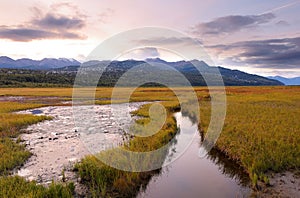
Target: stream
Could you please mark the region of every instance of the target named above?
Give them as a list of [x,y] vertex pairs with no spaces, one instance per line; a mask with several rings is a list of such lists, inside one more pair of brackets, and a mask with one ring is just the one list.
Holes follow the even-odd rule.
[[[202,197],[226,197],[230,198],[235,197],[249,197],[251,192],[249,185],[249,180],[247,176],[239,166],[231,161],[219,152],[213,149],[206,157],[202,158],[198,157],[198,153],[201,142],[201,134],[199,133],[197,124],[193,124],[191,120],[187,117],[183,117],[181,113],[175,113],[175,115],[180,133],[175,137],[177,140],[175,145],[171,146],[169,153],[169,156],[174,156],[172,153],[176,152],[177,148],[181,146],[189,138],[187,134],[195,134],[195,135],[190,145],[183,154],[182,154],[172,163],[162,168],[160,174],[152,177],[146,188],[141,190],[138,196],[140,198],[153,198],[162,197],[166,198],[177,197],[195,198]],[[166,161],[171,160],[167,156]]]

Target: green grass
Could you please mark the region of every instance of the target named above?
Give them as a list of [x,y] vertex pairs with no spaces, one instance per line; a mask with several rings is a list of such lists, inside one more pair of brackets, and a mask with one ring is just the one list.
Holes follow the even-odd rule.
[[0,139],[0,175],[6,174],[8,171],[14,168],[23,164],[25,160],[29,158],[31,155],[31,153],[29,151],[25,150],[25,146],[17,143],[8,138],[3,138],[5,139]]
[[17,176],[11,177],[13,176],[6,176],[4,177],[0,177],[0,197],[3,198],[17,198],[21,197],[28,198],[68,198],[73,197],[74,191],[74,184],[72,183],[66,185],[60,184],[56,184],[52,183],[48,188],[38,185],[33,181],[34,182],[29,182],[24,179],[24,178]]

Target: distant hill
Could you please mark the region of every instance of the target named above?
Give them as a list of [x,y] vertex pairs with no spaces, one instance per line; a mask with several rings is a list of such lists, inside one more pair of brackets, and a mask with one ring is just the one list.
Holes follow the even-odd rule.
[[[184,74],[192,83],[194,85],[203,85],[205,84],[204,80],[198,70],[200,67],[200,72],[203,74],[208,74],[215,75],[215,68],[217,67],[223,79],[225,85],[230,86],[260,86],[267,85],[265,86],[272,85],[282,85],[284,84],[276,80],[271,79],[257,75],[250,74],[237,70],[233,70],[222,67],[216,66],[209,66],[203,61],[195,60],[190,61],[165,62],[163,63],[173,67]],[[162,63],[164,60],[158,59],[146,59],[150,63],[156,63],[154,62]],[[195,68],[194,65],[198,66],[198,69]]]
[[271,79],[276,80],[281,82],[285,84],[286,85],[300,85],[300,77],[288,78],[283,77],[279,76],[271,76],[267,78]]
[[24,58],[15,60],[5,56],[1,56],[0,59],[0,68],[19,69],[39,70],[46,70],[59,68],[69,66],[80,65],[81,63],[74,59],[58,58],[60,59],[50,58],[45,58],[41,60],[35,60]]
[[[171,85],[181,86],[180,82],[175,78],[177,70],[187,78],[192,86],[207,86],[203,76],[204,75],[210,79],[211,85],[219,85],[216,77],[215,70],[218,69],[226,86],[269,86],[284,85],[281,82],[261,76],[249,74],[238,70],[233,70],[222,67],[210,66],[203,61],[196,60],[188,61],[169,62],[159,59],[146,59],[146,61],[129,60],[121,61],[99,61],[95,60],[84,63],[81,67],[89,74],[95,74],[98,72],[88,72],[91,71],[96,71],[102,68],[102,69],[109,63],[102,76],[99,81],[98,86],[114,86],[120,77],[136,65],[143,65],[145,66],[143,70],[139,70],[137,74],[131,77],[133,82],[136,81],[150,72],[153,72],[155,67],[157,74],[152,77],[154,78],[158,77],[163,78],[174,74],[174,78],[169,78]],[[73,59],[44,59],[39,61],[28,59],[22,59],[14,60],[8,57],[0,57],[0,86],[33,86],[41,84],[46,85],[55,85],[72,86],[81,63]],[[93,84],[88,80],[93,79],[88,76],[83,80],[85,80],[84,84],[89,85]],[[157,86],[157,84],[153,83],[148,86]]]

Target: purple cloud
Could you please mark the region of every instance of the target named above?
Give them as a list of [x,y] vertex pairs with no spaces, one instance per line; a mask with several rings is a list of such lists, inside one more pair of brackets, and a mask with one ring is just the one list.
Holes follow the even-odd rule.
[[[28,22],[23,25],[11,26],[1,26],[0,33],[0,38],[9,40],[26,42],[34,40],[49,39],[83,39],[87,37],[79,33],[79,31],[86,26],[86,16],[79,13],[78,8],[65,3],[63,6],[68,6],[69,9],[74,9],[74,13],[77,15],[65,15],[55,12],[49,12],[45,14],[38,8],[35,7],[31,9],[36,18]],[[52,7],[55,6],[57,7],[57,5],[52,5]]]
[[84,20],[79,18],[73,17],[61,16],[57,16],[52,13],[48,13],[48,14],[41,18],[41,19],[34,20],[33,19],[32,24],[37,26],[40,27],[48,29],[80,29],[84,27],[86,25]]
[[192,33],[196,34],[197,35],[219,35],[231,33],[239,31],[246,28],[258,26],[258,25],[270,22],[271,20],[275,18],[275,15],[271,13],[265,13],[267,14],[255,15],[248,15],[244,16],[240,15],[233,15],[217,18],[209,22],[204,23],[200,23],[191,28]]
[[264,40],[259,40],[239,42],[225,45],[205,46],[208,48],[214,49],[218,51],[222,54],[222,52],[230,53],[233,55],[226,57],[230,62],[242,64],[250,64],[255,67],[262,68],[287,69],[298,69],[300,65],[300,37],[293,38],[272,39]]

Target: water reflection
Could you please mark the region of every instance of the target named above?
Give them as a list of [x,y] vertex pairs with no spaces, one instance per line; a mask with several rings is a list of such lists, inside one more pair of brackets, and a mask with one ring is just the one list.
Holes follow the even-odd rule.
[[234,179],[239,182],[240,185],[245,186],[249,186],[250,182],[250,180],[247,174],[243,168],[236,163],[230,159],[224,154],[215,148],[214,148],[208,153],[207,158],[217,165],[219,166],[219,170],[224,174]]
[[[223,153],[216,148],[214,146],[208,153],[206,157],[214,163],[219,166],[219,170],[224,174],[234,179],[240,183],[238,184],[245,186],[249,186],[250,182],[250,179],[248,175],[242,167],[236,162],[231,159]],[[205,137],[204,131],[202,130],[200,125],[199,123],[198,128],[198,129],[200,137],[199,146],[200,147]]]
[[[204,138],[204,133],[199,132],[197,124],[187,116],[184,116],[180,113],[176,113],[175,115],[180,132],[176,135],[174,143],[170,148],[167,156],[166,161],[173,157],[177,157],[176,161],[167,166],[162,168],[159,174],[152,177],[148,185],[141,190],[138,197],[246,197],[250,195],[249,180],[247,175],[240,166],[229,159],[226,156],[215,149],[211,150],[205,158],[198,158],[198,152],[199,148]],[[184,151],[181,145],[186,145],[186,141],[192,134],[196,134],[188,149],[180,156],[180,152]]]

